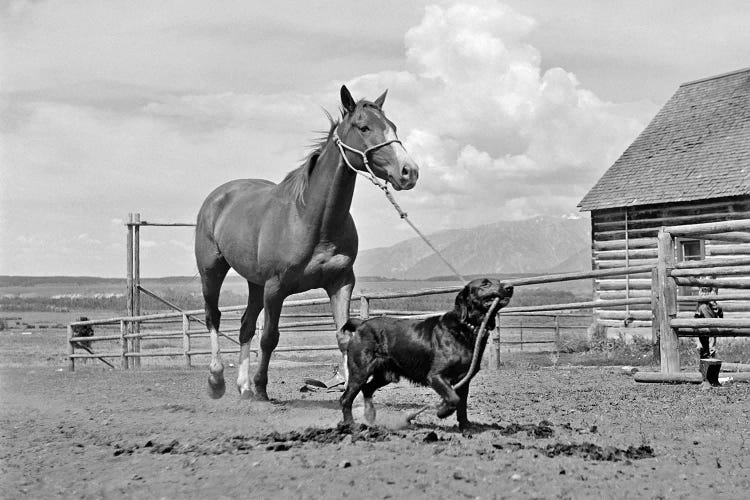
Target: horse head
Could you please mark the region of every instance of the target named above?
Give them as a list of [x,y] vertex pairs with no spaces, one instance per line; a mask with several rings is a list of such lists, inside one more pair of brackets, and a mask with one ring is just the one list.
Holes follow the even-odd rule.
[[378,177],[392,184],[396,190],[408,190],[415,186],[419,173],[419,168],[409,155],[398,138],[395,124],[387,119],[382,109],[387,94],[387,90],[373,102],[365,100],[355,101],[346,86],[341,86],[341,98],[344,114],[337,130],[337,136],[344,158],[351,168],[362,171],[366,170]]

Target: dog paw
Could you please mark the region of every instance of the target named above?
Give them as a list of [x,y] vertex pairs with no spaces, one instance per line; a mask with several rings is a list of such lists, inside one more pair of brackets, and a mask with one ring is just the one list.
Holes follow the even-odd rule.
[[477,428],[477,426],[471,422],[467,420],[468,421],[459,422],[458,427],[464,437],[470,437]]
[[436,414],[438,418],[442,419],[446,418],[454,413],[457,407],[453,405],[442,404],[437,410]]

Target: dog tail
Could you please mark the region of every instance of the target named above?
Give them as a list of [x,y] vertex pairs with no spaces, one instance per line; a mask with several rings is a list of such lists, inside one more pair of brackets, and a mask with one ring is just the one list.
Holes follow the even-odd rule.
[[355,318],[350,318],[344,325],[336,334],[337,340],[338,345],[340,350],[345,353],[347,351],[349,343],[351,340],[354,333],[359,326],[363,320]]

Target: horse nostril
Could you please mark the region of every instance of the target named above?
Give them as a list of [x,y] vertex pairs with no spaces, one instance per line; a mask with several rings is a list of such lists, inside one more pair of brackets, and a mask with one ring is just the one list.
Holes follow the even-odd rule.
[[411,170],[408,166],[404,166],[401,171],[401,173],[402,177],[406,178],[410,176]]
[[511,285],[505,285],[504,288],[505,293],[510,294],[512,294],[513,290],[513,286]]

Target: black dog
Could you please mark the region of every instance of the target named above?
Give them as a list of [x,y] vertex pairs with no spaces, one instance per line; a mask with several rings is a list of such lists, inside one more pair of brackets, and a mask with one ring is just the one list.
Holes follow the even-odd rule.
[[[433,388],[443,400],[437,412],[438,418],[446,418],[456,410],[460,429],[469,426],[467,414],[468,382],[456,391],[451,387],[469,371],[479,327],[495,298],[500,298],[499,307],[507,306],[514,288],[495,279],[474,279],[464,287],[455,299],[455,309],[442,315],[416,320],[379,317],[364,321],[352,319],[342,329],[338,343],[347,351],[349,377],[348,384],[340,400],[345,424],[353,424],[352,403],[361,389],[364,397],[365,417],[370,424],[375,421],[375,409],[372,403],[373,393],[379,388],[396,381],[402,376],[415,383]],[[495,317],[488,318],[487,329],[495,329]]]

